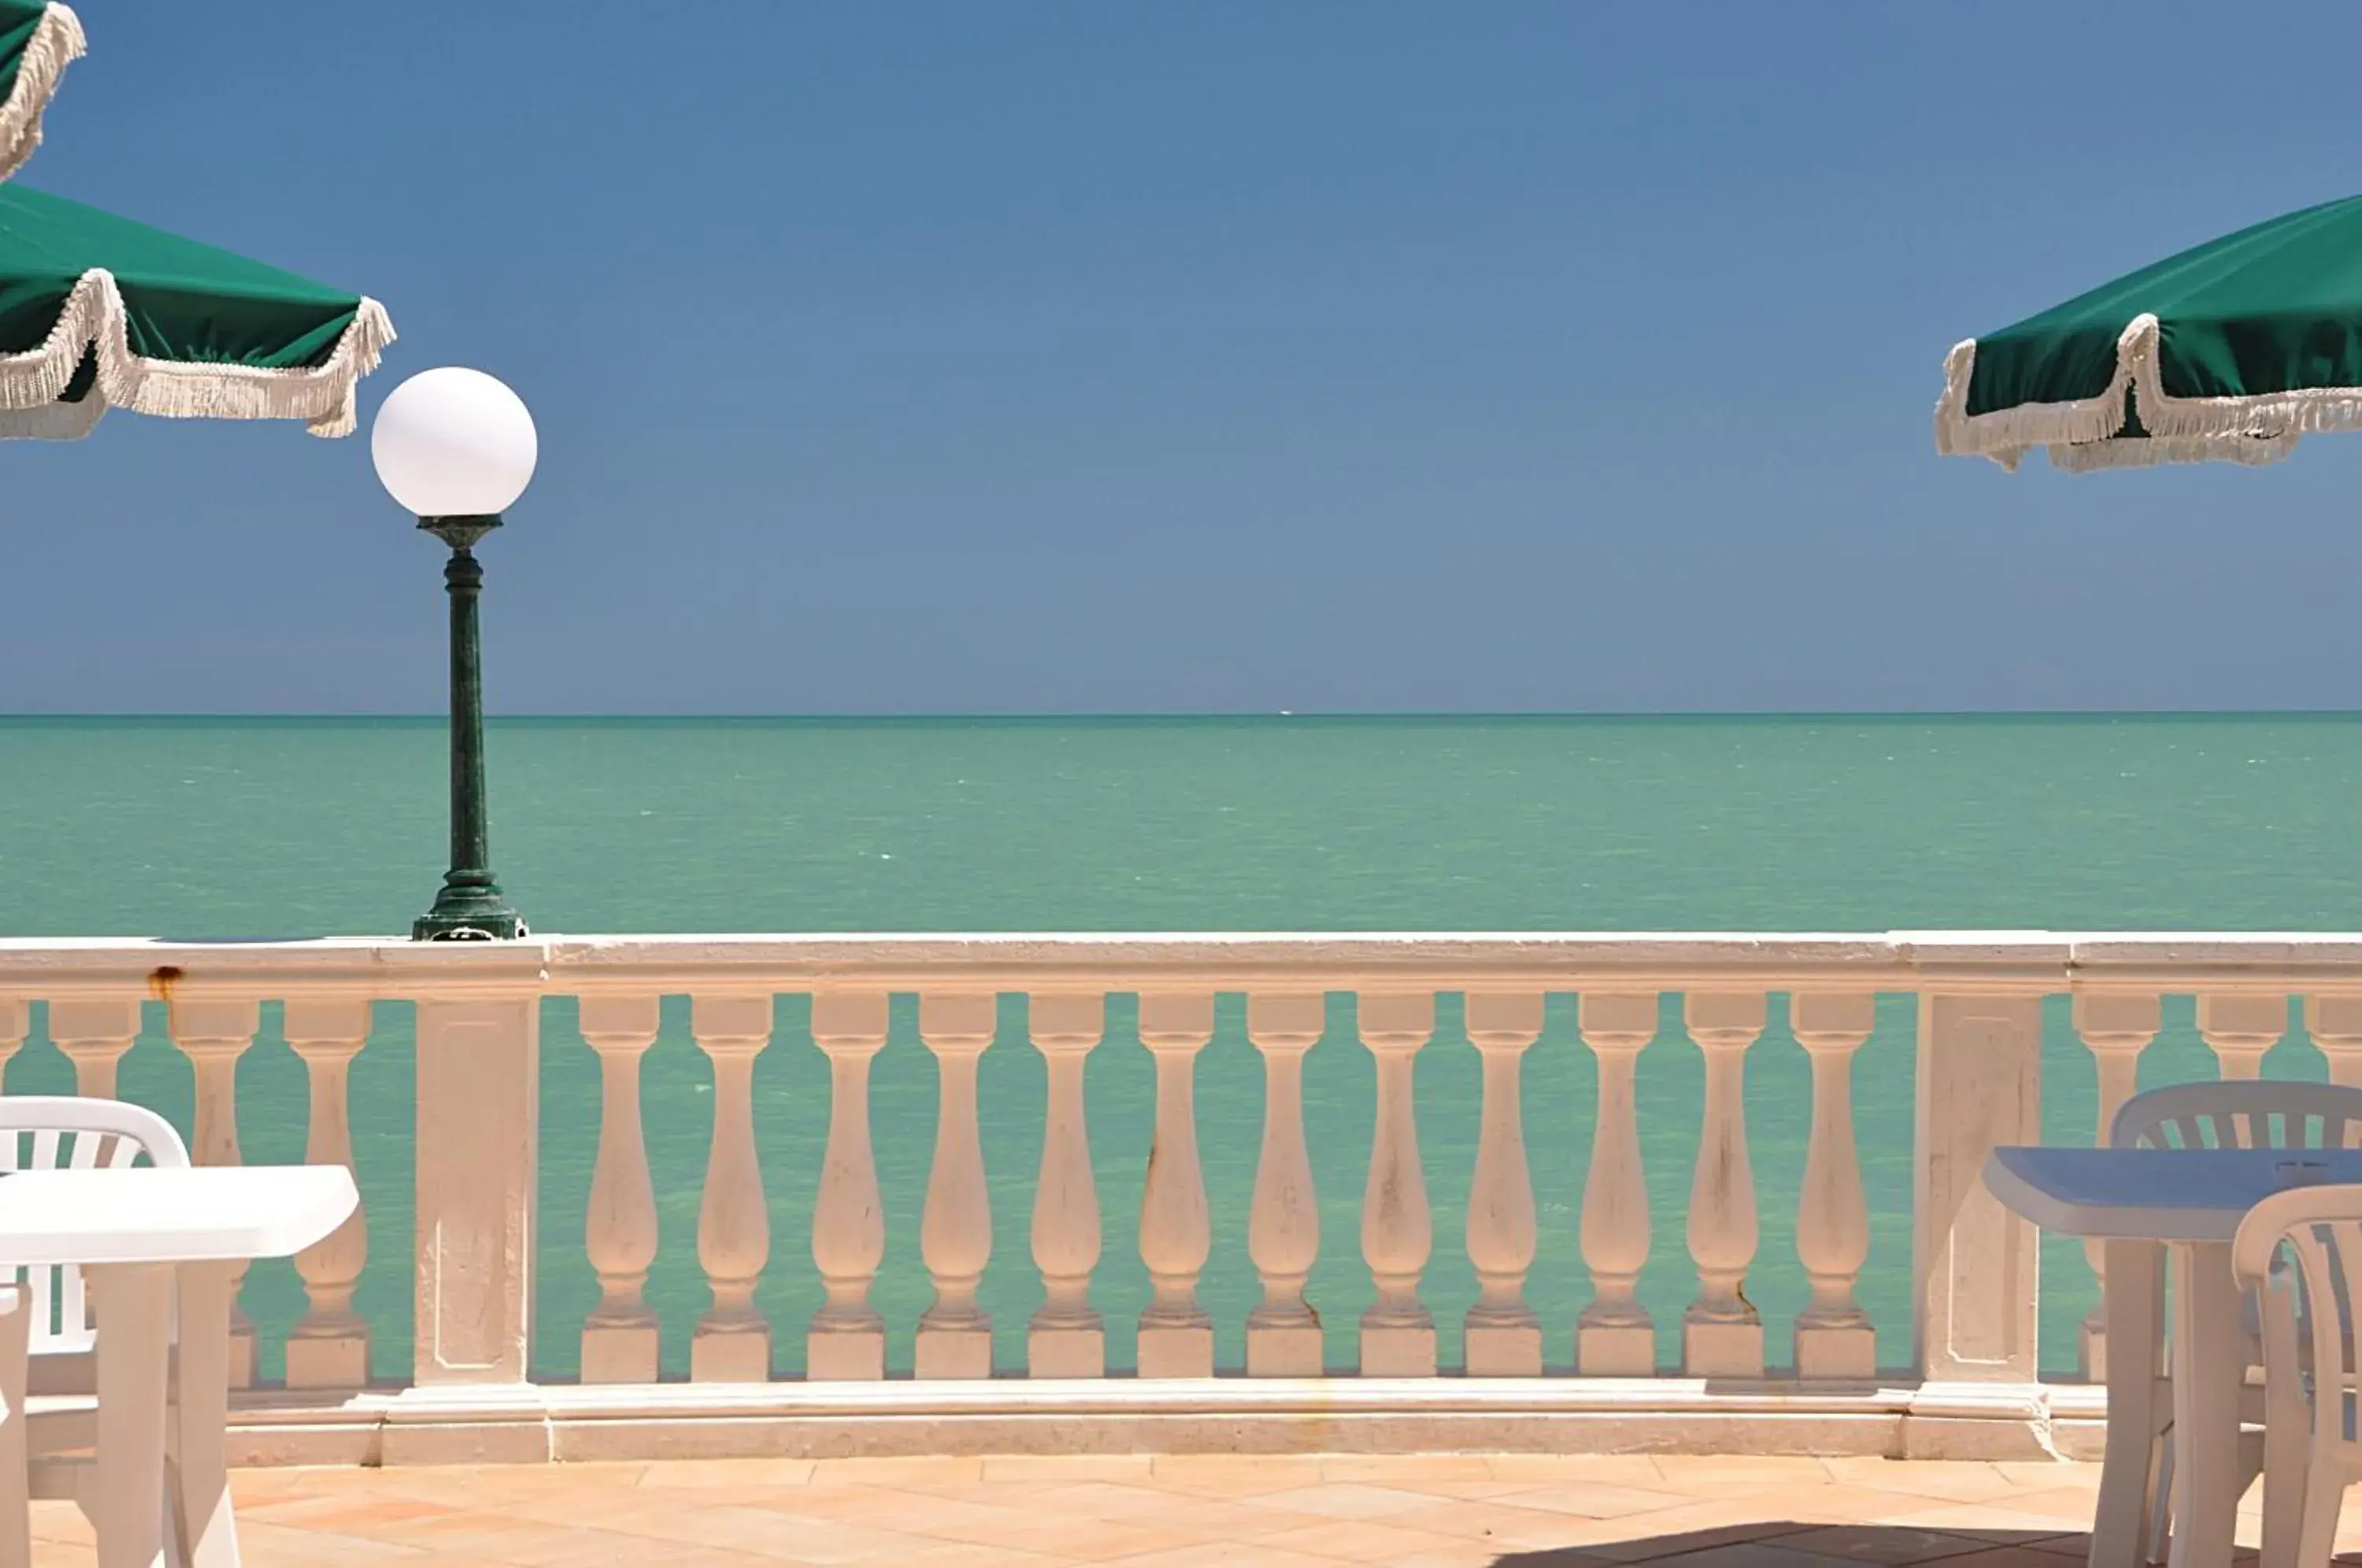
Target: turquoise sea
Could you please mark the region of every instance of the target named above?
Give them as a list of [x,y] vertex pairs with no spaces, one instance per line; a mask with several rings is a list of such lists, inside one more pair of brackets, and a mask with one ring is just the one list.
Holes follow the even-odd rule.
[[[2236,716],[503,721],[491,734],[495,866],[541,932],[1403,930],[2362,929],[2362,889],[2349,824],[2362,791],[2362,716]],[[399,932],[433,894],[444,848],[444,728],[433,719],[0,719],[0,935],[279,936]],[[772,1262],[763,1292],[782,1373],[800,1367],[803,1323],[820,1298],[806,1237],[827,1117],[826,1071],[792,996],[756,1071],[757,1133],[772,1208]],[[1527,1064],[1526,1123],[1543,1234],[1529,1289],[1560,1364],[1588,1288],[1575,1241],[1595,1078],[1563,996]],[[581,1315],[597,1295],[580,1244],[597,1123],[597,1073],[566,1001],[544,1016],[542,1366],[570,1372]],[[354,1120],[374,1254],[359,1301],[376,1326],[381,1376],[408,1365],[409,1008],[387,1004],[354,1074]],[[1313,1290],[1342,1365],[1369,1289],[1357,1239],[1372,1110],[1372,1070],[1341,999],[1307,1070],[1310,1137],[1327,1220]],[[710,1076],[676,998],[646,1068],[646,1128],[665,1230],[650,1295],[664,1315],[668,1365],[681,1370],[704,1292],[695,1260],[696,1213],[711,1112]],[[1890,1364],[1906,1363],[1913,1006],[1892,997],[1857,1065],[1858,1122],[1876,1231],[1862,1289]],[[1200,1125],[1216,1235],[1203,1291],[1233,1365],[1256,1282],[1244,1253],[1262,1080],[1232,998],[1199,1073]],[[986,1293],[1010,1367],[1040,1294],[1026,1240],[1042,1116],[1043,1072],[1012,998],[982,1077],[997,1246]],[[1094,1292],[1120,1365],[1147,1289],[1133,1242],[1149,1126],[1150,1063],[1118,998],[1088,1088],[1107,1242]],[[1808,1111],[1805,1060],[1775,1018],[1749,1059],[1747,1103],[1762,1233],[1749,1295],[1763,1309],[1774,1362],[1805,1292],[1792,1242]],[[1476,1064],[1450,997],[1418,1069],[1419,1129],[1436,1234],[1425,1290],[1450,1363],[1473,1288],[1461,1234],[1476,1131]],[[876,1292],[901,1366],[928,1290],[916,1242],[933,1124],[933,1074],[904,998],[874,1091],[889,1254]],[[1654,1198],[1655,1252],[1642,1288],[1670,1361],[1694,1281],[1682,1223],[1697,1132],[1698,1059],[1668,998],[1666,1028],[1639,1062],[1640,1118]],[[301,1157],[304,1077],[270,1010],[240,1069],[240,1134],[251,1161]],[[2044,1121],[2052,1138],[2091,1137],[2092,1073],[2058,1002],[2048,1030]],[[2092,1297],[2077,1247],[2046,1248],[2045,1366],[2072,1369],[2074,1324]],[[123,1086],[187,1125],[191,1078],[154,1010]],[[2146,1085],[2213,1074],[2184,997],[2142,1063]],[[270,1338],[303,1309],[291,1267],[266,1263],[248,1280],[246,1303]],[[71,1087],[36,1011],[35,1036],[6,1070],[11,1092]],[[2295,1020],[2268,1073],[2320,1076]]]

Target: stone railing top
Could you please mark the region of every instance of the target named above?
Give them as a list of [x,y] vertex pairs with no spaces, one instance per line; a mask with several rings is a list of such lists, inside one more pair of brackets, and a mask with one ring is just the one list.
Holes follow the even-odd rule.
[[450,996],[756,989],[1384,988],[1956,990],[2065,991],[2178,990],[2362,993],[2362,935],[2344,933],[2099,933],[1945,931],[1855,934],[1735,933],[809,934],[552,936],[509,944],[417,944],[393,937],[269,942],[116,938],[0,938],[0,993],[32,998],[138,988],[161,1000],[191,991],[270,995]]

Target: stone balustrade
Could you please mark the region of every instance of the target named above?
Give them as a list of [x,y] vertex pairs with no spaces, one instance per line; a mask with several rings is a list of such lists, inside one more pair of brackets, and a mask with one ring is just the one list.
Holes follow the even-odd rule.
[[[2055,999],[2089,1055],[2100,1131],[2133,1089],[2168,997],[2186,997],[2220,1077],[2252,1077],[2290,1030],[2293,999],[2333,1079],[2362,1083],[2362,938],[2012,933],[1820,936],[1451,936],[567,937],[500,944],[0,940],[0,1071],[42,1038],[70,1061],[77,1092],[107,1096],[149,1015],[189,1064],[197,1161],[241,1159],[238,1079],[270,1002],[309,1084],[304,1158],[355,1163],[350,1071],[370,1048],[373,1004],[415,1007],[412,1363],[404,1379],[371,1385],[372,1325],[355,1304],[371,1253],[402,1239],[362,1213],[293,1261],[308,1304],[283,1337],[283,1380],[261,1382],[254,1320],[240,1310],[231,1361],[246,1459],[306,1461],[1061,1448],[1673,1447],[2004,1456],[2095,1444],[2106,1346],[2097,1314],[2081,1327],[2082,1385],[2039,1377],[2037,1237],[1983,1191],[1978,1174],[1992,1145],[2042,1140],[2043,1013]],[[708,1303],[688,1331],[687,1382],[660,1376],[666,1320],[648,1294],[664,1226],[642,1104],[667,998],[682,998],[712,1097],[693,1240]],[[890,1237],[870,1089],[901,998],[933,1071],[935,1117],[914,1251],[933,1299],[904,1316],[877,1299]],[[1322,1207],[1306,1121],[1307,1058],[1349,1046],[1364,1053],[1372,1093],[1358,1229],[1363,1310],[1323,1320]],[[596,1152],[579,1249],[596,1285],[571,1376],[535,1376],[540,1152],[558,1139]],[[810,1215],[778,1211],[763,1165],[757,1064],[778,1042],[779,998],[809,997],[811,1044],[825,1058],[825,1135]],[[1420,1063],[1471,1047],[1480,1100],[1461,1233],[1474,1302],[1438,1323],[1434,1152],[1421,1147]],[[988,1052],[1036,1052],[1043,1100],[1023,1247],[996,1237],[979,1069]],[[1541,1124],[1523,1088],[1533,1063],[1573,1049],[1596,1071],[1591,1104],[1546,1108],[1549,1127],[1591,1125],[1579,1187],[1539,1198],[1580,1214],[1571,1253],[1544,1248],[1529,1142]],[[1911,1245],[1876,1253],[1854,1101],[1859,1070],[1913,1086]],[[1689,1155],[1685,1203],[1643,1160],[1642,1058],[1694,1050],[1697,1090],[1674,1122]],[[568,998],[599,1087],[597,1128],[544,1125],[542,1004]],[[1153,1106],[1136,1126],[1094,1123],[1086,1083],[1110,1050],[1110,998],[1124,1002],[1125,1047],[1153,1057]],[[1262,1131],[1246,1214],[1217,1212],[1199,1149],[1207,1114]],[[1775,1047],[1809,1069],[1809,1123],[1765,1129],[1746,1086]],[[1223,1015],[1258,1064],[1260,1103],[1209,1105],[1198,1076]],[[987,1274],[1030,1263],[1039,1293],[1015,1364],[996,1361]],[[1242,1238],[1259,1298],[1220,1323],[1202,1292],[1217,1226]],[[1810,1299],[1769,1325],[1748,1282],[1765,1268],[1766,1210]],[[1097,1147],[1144,1164],[1137,1226],[1107,1226]],[[782,1375],[799,1323],[774,1320],[765,1286],[805,1265],[820,1301],[801,1326],[800,1374]],[[1111,1326],[1101,1276],[1116,1238],[1137,1250],[1148,1299]],[[1802,1182],[1767,1190],[1749,1146],[1751,1112],[1760,1135],[1805,1138]],[[1863,1302],[1865,1270],[1909,1282],[1907,1320],[1874,1323]],[[1916,999],[1915,1050],[1877,1030],[1879,998]],[[1536,1270],[1588,1286],[1563,1315],[1535,1308]],[[1686,1308],[1640,1286],[1685,1253],[1694,1284]],[[1571,1038],[1545,1028],[1551,998],[1573,998]],[[1669,1129],[1650,1127],[1661,1177]]]

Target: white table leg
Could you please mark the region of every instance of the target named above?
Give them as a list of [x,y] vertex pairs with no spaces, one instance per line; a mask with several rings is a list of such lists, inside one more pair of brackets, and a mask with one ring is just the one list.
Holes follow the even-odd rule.
[[240,1558],[225,1463],[229,1330],[237,1264],[207,1262],[177,1266],[178,1338],[177,1409],[176,1414],[178,1518],[184,1531],[181,1542],[184,1568],[239,1568]]
[[2174,1243],[2175,1289],[2173,1386],[2176,1451],[2171,1568],[2221,1568],[2231,1562],[2237,1500],[2238,1395],[2245,1371],[2240,1342],[2241,1297],[2231,1273],[2228,1243]]
[[171,1269],[165,1264],[112,1264],[86,1269],[97,1315],[97,1484],[93,1510],[99,1568],[160,1568],[165,1542],[165,1406]]
[[2104,1302],[2108,1371],[2106,1445],[2089,1554],[2090,1568],[2135,1568],[2141,1559],[2152,1450],[2158,1423],[2154,1408],[2162,1320],[2163,1246],[2151,1242],[2110,1240],[2104,1243]]

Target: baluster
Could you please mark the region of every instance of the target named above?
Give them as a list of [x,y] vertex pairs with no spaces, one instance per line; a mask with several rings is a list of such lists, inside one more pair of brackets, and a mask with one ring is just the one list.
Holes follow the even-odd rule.
[[1326,1032],[1326,998],[1320,993],[1252,993],[1248,1005],[1248,1036],[1264,1060],[1265,1086],[1264,1128],[1250,1222],[1249,1253],[1264,1289],[1264,1300],[1250,1312],[1247,1326],[1247,1369],[1250,1376],[1319,1376],[1324,1368],[1321,1321],[1305,1297],[1306,1285],[1319,1251],[1319,1214],[1302,1116],[1303,1058]]
[[[364,1211],[359,1205],[333,1232],[295,1255],[294,1265],[307,1294],[307,1310],[290,1333],[285,1348],[285,1382],[290,1388],[359,1389],[370,1381],[370,1325],[354,1309],[354,1294],[368,1260],[368,1233]],[[372,1012],[367,999],[290,998],[282,1006],[283,1032],[290,1047],[305,1065],[309,1091],[305,1163],[355,1168],[347,1089],[350,1065],[368,1042]]]
[[[253,1000],[175,999],[169,1004],[168,1021],[172,1040],[192,1064],[194,1080],[194,1134],[191,1154],[195,1165],[230,1166],[242,1165],[237,1121],[236,1071],[238,1059],[249,1047],[259,1022],[259,1004]],[[238,1299],[248,1264],[241,1260],[227,1266],[231,1301],[228,1356],[228,1386],[240,1389],[252,1386],[256,1365],[255,1326]]]
[[807,1379],[874,1381],[885,1377],[885,1329],[882,1318],[871,1306],[867,1296],[884,1254],[885,1227],[871,1136],[868,1091],[872,1059],[887,1042],[889,998],[883,992],[822,993],[813,997],[811,1033],[830,1062],[832,1090],[828,1140],[814,1211],[811,1248],[826,1297],[810,1320],[806,1354]]
[[659,1220],[646,1149],[641,1094],[643,1058],[661,1032],[661,1001],[659,997],[589,995],[579,999],[579,1031],[600,1063],[602,1091],[601,1131],[585,1226],[585,1253],[601,1286],[601,1300],[585,1317],[580,1338],[580,1379],[586,1384],[652,1384],[659,1375],[659,1319],[645,1298],[645,1286],[659,1247]]
[[1043,1283],[1045,1300],[1030,1322],[1027,1368],[1032,1377],[1097,1378],[1105,1375],[1104,1334],[1100,1314],[1088,1303],[1089,1284],[1101,1252],[1101,1224],[1089,1152],[1084,1088],[1087,1057],[1104,1036],[1103,996],[1096,994],[1036,996],[1030,1009],[1031,1037],[1047,1065],[1047,1098],[1043,1148],[1032,1222],[1032,1253]]
[[2362,996],[2323,994],[2307,998],[2305,1016],[2307,1032],[2325,1059],[2330,1082],[2345,1086],[2362,1086]]
[[1148,993],[1140,998],[1140,1035],[1156,1063],[1156,1124],[1142,1198],[1140,1245],[1154,1297],[1140,1317],[1137,1344],[1138,1375],[1142,1377],[1210,1377],[1213,1374],[1212,1319],[1199,1305],[1196,1288],[1211,1247],[1209,1217],[1197,1140],[1194,1108],[1194,1060],[1213,1035],[1212,994]]
[[2289,1020],[2288,999],[2282,995],[2202,994],[2197,1000],[2197,1023],[2202,1038],[2218,1058],[2220,1078],[2226,1081],[2259,1078],[2263,1055],[2284,1036]]
[[1655,1371],[1655,1334],[1649,1312],[1637,1301],[1636,1286],[1651,1249],[1649,1198],[1640,1156],[1633,1085],[1638,1055],[1658,1032],[1659,1002],[1655,993],[1584,993],[1580,997],[1577,1031],[1596,1059],[1598,1080],[1595,1132],[1582,1207],[1580,1250],[1593,1282],[1594,1297],[1580,1314],[1576,1335],[1577,1364],[1582,1375],[1595,1376],[1649,1376]]
[[27,1002],[18,999],[0,999],[0,1093],[5,1093],[6,1072],[8,1062],[18,1051],[29,1029],[29,1010]]
[[1405,994],[1380,993],[1362,995],[1357,1007],[1359,1033],[1375,1061],[1375,1109],[1371,1155],[1363,1204],[1362,1246],[1375,1287],[1375,1299],[1361,1317],[1360,1371],[1364,1376],[1433,1376],[1437,1364],[1433,1320],[1418,1297],[1419,1280],[1431,1252],[1432,1222],[1418,1143],[1415,1098],[1415,1057],[1434,1032],[1434,1005],[1431,992]]
[[995,1040],[998,1001],[992,993],[922,994],[920,1011],[921,1037],[937,1059],[939,1082],[938,1126],[922,1227],[922,1253],[934,1286],[935,1301],[922,1316],[916,1340],[915,1374],[918,1378],[989,1378],[992,1372],[991,1321],[977,1299],[992,1248],[992,1222],[978,1125],[977,1089],[980,1057]]
[[1685,999],[1685,1022],[1705,1060],[1704,1117],[1690,1199],[1689,1248],[1700,1279],[1698,1295],[1684,1313],[1683,1362],[1686,1376],[1760,1377],[1763,1366],[1762,1332],[1759,1311],[1744,1294],[1745,1275],[1759,1243],[1757,1206],[1746,1136],[1743,1077],[1745,1052],[1761,1032],[1767,1011],[1763,994],[1692,992]]
[[1540,1037],[1545,1007],[1540,992],[1470,992],[1465,999],[1466,1032],[1483,1061],[1480,1138],[1468,1202],[1466,1246],[1480,1286],[1479,1297],[1465,1317],[1463,1360],[1468,1375],[1537,1376],[1542,1370],[1542,1342],[1539,1319],[1527,1303],[1522,1289],[1537,1249],[1535,1204],[1523,1136],[1520,1076],[1522,1055]]
[[1875,997],[1866,993],[1796,993],[1790,1000],[1792,1032],[1810,1056],[1813,1080],[1813,1121],[1799,1202],[1796,1240],[1799,1260],[1813,1288],[1813,1300],[1797,1315],[1794,1327],[1794,1362],[1800,1378],[1865,1379],[1876,1375],[1876,1336],[1870,1318],[1856,1299],[1855,1287],[1870,1249],[1869,1219],[1855,1137],[1850,1092],[1851,1058],[1874,1030]]
[[691,1350],[691,1381],[756,1383],[770,1380],[771,1328],[754,1298],[768,1257],[769,1235],[767,1203],[754,1134],[751,1088],[754,1062],[770,1043],[774,1008],[768,995],[694,996],[691,1031],[711,1062],[714,1077],[712,1137],[700,1212],[698,1253],[713,1300],[694,1329]]
[[[2118,1110],[2136,1090],[2138,1057],[2153,1040],[2161,1024],[2160,1000],[2157,995],[2078,994],[2073,999],[2073,1021],[2078,1034],[2094,1059],[2098,1104],[2094,1145],[2107,1146]],[[2103,1297],[2080,1326],[2081,1361],[2086,1381],[2103,1386],[2106,1382],[2105,1297],[2105,1242],[2091,1239],[2084,1243],[2085,1256]]]
[[73,1064],[76,1080],[75,1094],[84,1098],[116,1099],[117,1065],[141,1032],[141,1011],[139,999],[127,996],[52,999],[48,1006],[47,1028],[50,1040]]

